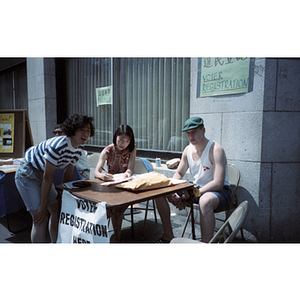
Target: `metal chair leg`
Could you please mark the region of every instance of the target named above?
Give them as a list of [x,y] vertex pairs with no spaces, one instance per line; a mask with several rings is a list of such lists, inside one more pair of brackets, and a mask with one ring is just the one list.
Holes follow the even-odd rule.
[[[143,229],[143,236],[145,233],[145,231],[147,216],[149,208],[149,201],[151,200],[148,200],[146,205],[145,212],[144,224]],[[157,224],[157,217],[156,210],[155,201],[156,200],[152,199],[153,210],[154,212],[155,221]]]
[[155,218],[155,222],[157,223],[157,219],[156,210],[155,201],[156,200],[152,199],[154,214]]
[[145,233],[145,229],[147,217],[149,202],[148,200],[147,202],[145,212],[144,224],[143,229],[143,236]]
[[182,237],[183,237],[188,223],[189,219],[191,215],[191,209],[193,209],[193,207],[191,207],[189,212],[188,213],[184,226],[181,236]]
[[133,211],[133,205],[130,206],[131,216],[131,227],[132,237],[134,237],[134,226]]

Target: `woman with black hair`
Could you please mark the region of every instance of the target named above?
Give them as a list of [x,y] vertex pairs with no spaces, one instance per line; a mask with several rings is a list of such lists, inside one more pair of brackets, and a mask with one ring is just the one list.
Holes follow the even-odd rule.
[[33,221],[31,235],[31,242],[45,242],[45,232],[48,219],[48,212],[50,213],[49,224],[49,230],[51,242],[56,242],[57,238],[59,214],[59,208],[56,191],[53,182],[53,174],[56,169],[65,169],[62,182],[67,182],[72,180],[74,168],[83,152],[83,146],[94,133],[93,117],[91,117],[74,114],[63,123],[63,130],[66,135],[52,138],[28,149],[16,172],[15,179],[16,185],[19,192],[27,209],[31,214]]
[[[113,139],[113,143],[104,148],[101,153],[94,173],[94,177],[100,179],[104,181],[113,181],[113,174],[124,173],[124,178],[128,178],[133,174],[136,155],[136,148],[133,130],[129,125],[121,124],[117,129],[114,134]],[[104,168],[105,162],[107,162],[107,173]]]

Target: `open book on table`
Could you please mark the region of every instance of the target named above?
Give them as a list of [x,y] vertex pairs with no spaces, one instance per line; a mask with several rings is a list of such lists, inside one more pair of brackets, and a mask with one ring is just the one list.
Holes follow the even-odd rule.
[[125,174],[124,176],[125,173],[120,173],[112,175],[114,176],[114,180],[109,182],[101,183],[101,185],[105,185],[106,186],[118,184],[123,182],[130,181],[137,179],[144,178],[152,174],[151,173],[148,172],[140,174],[136,174],[134,173],[131,177],[127,178],[124,178]]
[[129,180],[133,177],[132,176],[128,178],[125,178],[125,173],[120,173],[112,175],[114,176],[114,180],[112,181],[107,182],[103,183],[100,184],[106,186],[117,184],[128,181]]

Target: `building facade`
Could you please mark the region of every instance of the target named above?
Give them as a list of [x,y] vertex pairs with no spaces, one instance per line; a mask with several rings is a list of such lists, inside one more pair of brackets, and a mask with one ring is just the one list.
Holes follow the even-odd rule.
[[[69,115],[76,112],[91,115],[95,118],[96,134],[88,148],[92,151],[98,151],[111,141],[114,129],[121,123],[127,123],[133,127],[137,141],[138,155],[154,158],[158,155],[166,159],[180,156],[181,151],[187,144],[187,140],[181,129],[183,123],[189,116],[201,116],[204,120],[207,137],[220,143],[226,151],[228,162],[234,164],[240,169],[241,177],[238,192],[238,202],[248,200],[250,205],[249,213],[244,228],[260,242],[300,242],[300,207],[298,183],[300,179],[300,70],[300,58],[251,58],[249,72],[250,84],[248,92],[234,95],[199,97],[198,92],[200,58],[97,58],[62,59],[36,58],[0,59],[0,109],[27,109],[35,144],[53,136],[53,129],[56,124],[61,122]],[[104,93],[110,95],[111,102],[102,103]]]

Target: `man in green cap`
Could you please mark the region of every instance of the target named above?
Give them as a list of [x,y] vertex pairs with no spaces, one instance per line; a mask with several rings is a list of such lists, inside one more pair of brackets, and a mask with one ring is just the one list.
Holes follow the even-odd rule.
[[[180,163],[173,178],[181,180],[189,168],[193,179],[193,183],[199,187],[200,196],[192,201],[199,204],[200,215],[201,237],[203,242],[209,242],[214,233],[215,221],[214,212],[228,206],[230,201],[231,195],[230,183],[228,178],[227,161],[224,149],[218,143],[208,139],[205,136],[205,129],[203,119],[199,117],[192,117],[185,122],[182,131],[185,132],[190,143],[183,151]],[[161,243],[169,243],[174,237],[170,217],[170,206],[165,198],[156,199],[157,208],[161,218],[164,230],[164,235],[156,242]],[[168,201],[175,205],[178,209],[183,209],[185,205],[184,196],[183,192],[167,196]]]

